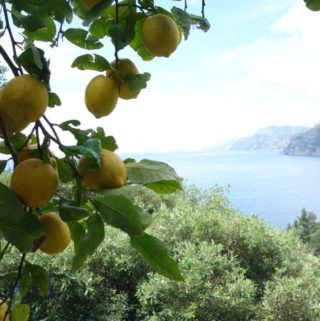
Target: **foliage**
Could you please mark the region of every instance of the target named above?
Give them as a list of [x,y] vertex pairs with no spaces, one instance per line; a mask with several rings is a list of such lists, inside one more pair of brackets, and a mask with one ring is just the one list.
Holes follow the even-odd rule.
[[313,254],[320,255],[320,222],[317,222],[317,217],[315,213],[302,209],[300,216],[293,222],[293,225],[289,224],[287,228],[293,230],[304,243],[307,244]]
[[[47,258],[35,252],[30,258],[31,262],[43,266],[49,271],[50,285],[47,296],[43,299],[35,287],[29,289],[23,302],[30,303],[33,320],[41,320],[46,317],[48,321],[66,319],[71,321],[82,320],[92,320],[117,321],[176,320],[180,321],[193,320],[201,321],[244,320],[253,321],[268,320],[277,321],[320,320],[318,307],[319,286],[320,260],[310,255],[307,248],[302,244],[292,231],[277,231],[257,217],[243,215],[231,207],[223,189],[217,188],[207,191],[189,188],[185,191],[169,195],[158,195],[146,190],[141,193],[132,192],[130,197],[135,203],[143,208],[154,208],[153,216],[156,223],[152,229],[153,235],[161,235],[166,244],[170,244],[171,254],[179,263],[185,282],[174,282],[154,273],[151,269],[131,247],[125,234],[111,227],[106,227],[106,237],[102,244],[88,260],[87,264],[75,274],[70,273],[69,266],[72,256],[72,248],[62,255]],[[17,258],[12,254],[7,256],[0,272],[8,272],[15,266]],[[5,280],[1,279],[0,284],[1,289],[6,289]],[[257,263],[261,260],[267,265],[265,270]],[[172,235],[173,225],[177,232]],[[232,242],[227,241],[232,233]],[[253,251],[257,256],[253,262]]]
[[[205,1],[202,2],[202,15],[198,16],[187,12],[176,7],[169,11],[152,1],[114,0],[46,0],[1,0],[0,5],[0,37],[7,36],[8,46],[0,45],[0,54],[5,64],[0,70],[0,86],[6,82],[5,72],[10,69],[14,77],[1,90],[0,121],[0,152],[5,159],[0,161],[0,174],[13,161],[13,177],[18,179],[18,185],[12,177],[10,184],[0,184],[0,218],[1,258],[11,252],[19,259],[8,278],[8,291],[2,300],[8,303],[12,321],[28,319],[30,311],[29,307],[21,304],[29,289],[35,287],[44,295],[49,285],[49,276],[45,268],[32,262],[33,252],[44,249],[41,245],[45,237],[45,232],[39,217],[48,212],[57,212],[68,225],[66,229],[70,230],[75,250],[70,263],[73,271],[79,270],[87,259],[93,255],[104,239],[107,225],[120,230],[129,236],[127,241],[155,271],[173,280],[184,281],[179,269],[164,242],[146,232],[153,219],[150,213],[132,202],[128,190],[142,186],[159,194],[170,194],[182,188],[181,181],[174,169],[164,163],[148,160],[137,162],[132,159],[120,163],[123,167],[123,174],[119,184],[98,186],[100,190],[94,190],[96,184],[88,185],[79,165],[79,159],[85,159],[89,163],[88,171],[111,171],[111,166],[102,166],[102,156],[106,150],[113,152],[118,148],[115,138],[106,134],[103,128],[83,129],[78,119],[67,119],[59,125],[53,122],[44,114],[47,108],[62,105],[59,95],[51,90],[51,78],[54,74],[46,54],[49,46],[57,50],[62,39],[86,52],[75,58],[70,67],[82,70],[92,70],[106,73],[101,78],[112,84],[114,99],[111,110],[106,111],[110,98],[99,86],[86,95],[85,103],[88,110],[92,111],[90,98],[94,97],[94,108],[99,109],[99,113],[92,113],[98,118],[111,113],[120,96],[117,89],[124,84],[129,92],[133,90],[139,91],[146,88],[150,73],[120,74],[117,65],[123,48],[131,47],[141,59],[152,60],[156,56],[145,47],[145,34],[150,35],[150,29],[141,34],[145,21],[153,15],[160,14],[171,21],[178,39],[182,33],[187,40],[192,25],[206,32],[210,26],[204,15]],[[30,145],[36,145],[29,157],[41,159],[34,162],[39,166],[27,172],[40,178],[43,184],[36,186],[36,179],[25,179],[18,171],[19,153]],[[93,50],[103,50],[108,38],[113,48],[115,64],[110,64],[108,60],[114,58],[88,53]],[[51,192],[47,193],[46,178],[38,172],[40,165],[49,169],[55,178]],[[54,157],[48,147],[54,143],[64,155],[59,158]],[[63,131],[74,136],[74,145],[65,145]],[[34,202],[41,190],[48,196],[39,202]],[[166,30],[162,30],[163,42],[158,44],[160,48],[166,44]],[[65,318],[69,320],[75,317],[66,313]],[[70,279],[70,287],[78,284]],[[76,291],[81,291],[84,287],[80,284]],[[20,132],[29,125],[27,133]],[[80,308],[69,312],[80,313]],[[77,301],[82,303],[80,292]],[[111,292],[102,296],[113,296]],[[102,96],[97,97],[97,89]],[[55,273],[50,277],[55,281]],[[59,175],[58,189],[56,182]],[[35,310],[42,311],[40,306]]]

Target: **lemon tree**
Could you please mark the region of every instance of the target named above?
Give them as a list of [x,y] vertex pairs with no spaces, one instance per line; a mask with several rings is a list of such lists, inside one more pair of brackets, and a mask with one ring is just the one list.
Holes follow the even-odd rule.
[[[8,186],[0,182],[0,262],[9,252],[20,253],[20,261],[15,271],[3,276],[12,286],[0,290],[0,320],[23,321],[32,317],[32,307],[24,303],[24,295],[37,287],[41,295],[45,295],[49,287],[49,275],[42,266],[31,263],[33,252],[40,251],[45,255],[54,255],[62,252],[69,246],[73,247],[74,254],[70,269],[77,271],[90,255],[94,253],[105,237],[105,224],[121,230],[129,236],[130,243],[141,255],[155,272],[176,281],[184,281],[179,268],[163,242],[148,233],[148,227],[153,220],[149,212],[135,204],[131,198],[132,190],[149,189],[161,194],[173,193],[182,187],[180,178],[172,167],[165,163],[147,159],[137,162],[133,159],[122,159],[118,156],[116,139],[101,128],[83,128],[78,119],[68,119],[58,124],[46,116],[47,109],[62,105],[58,94],[52,91],[50,84],[52,72],[44,47],[61,50],[60,44],[62,40],[83,50],[85,54],[75,57],[70,67],[78,70],[79,76],[88,69],[97,73],[85,88],[79,88],[88,112],[97,118],[108,117],[117,106],[119,100],[139,99],[139,93],[146,88],[151,76],[148,72],[141,73],[133,61],[122,55],[122,49],[129,47],[135,51],[137,60],[164,59],[174,54],[183,38],[187,39],[192,26],[207,31],[210,26],[204,15],[205,1],[200,2],[199,15],[187,12],[187,1],[177,3],[166,0],[166,4],[177,4],[170,11],[151,0],[0,0],[0,37],[7,40],[0,42],[0,57],[6,66],[0,70],[12,72],[1,77],[0,100],[0,172],[11,169],[11,180]],[[63,132],[70,134],[75,138],[73,144],[65,144]],[[60,150],[62,156],[56,157],[51,151],[53,145]],[[103,52],[106,38],[111,40],[111,47]]]

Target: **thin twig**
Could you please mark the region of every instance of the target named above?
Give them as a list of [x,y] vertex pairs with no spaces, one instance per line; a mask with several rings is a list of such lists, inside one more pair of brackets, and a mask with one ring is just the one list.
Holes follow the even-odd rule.
[[187,0],[184,0],[184,11],[186,11],[188,7]]
[[10,244],[8,241],[2,250],[0,254],[0,262],[2,260],[6,252],[10,245]]
[[[118,27],[119,23],[119,4],[118,0],[115,0],[116,11],[115,15],[116,13],[116,24]],[[119,53],[118,42],[116,39],[115,44],[115,53],[116,67],[117,69],[117,65],[119,60],[118,51]]]
[[4,60],[7,64],[14,75],[14,76],[18,76],[19,74],[19,68],[16,66],[15,65],[10,58],[7,53],[1,45],[0,46],[0,53]]
[[[5,21],[6,23],[6,27],[9,33],[9,36],[11,41],[13,53],[13,57],[15,62],[17,62],[18,59],[16,58],[18,57],[15,46],[16,46],[16,42],[13,35],[10,24],[8,13],[5,2],[3,2],[2,5],[3,5]],[[23,75],[23,71],[21,67],[21,66],[18,65],[18,69],[21,75],[22,73]]]
[[12,307],[13,299],[17,286],[22,274],[23,266],[27,253],[23,253],[20,260],[18,268],[18,273],[14,283],[11,289],[9,296],[4,300],[2,301],[7,301],[5,300],[9,299],[9,305],[4,317],[4,321]]
[[202,8],[201,12],[203,19],[205,16],[205,7],[206,5],[205,0],[202,0]]
[[3,121],[0,115],[0,131],[2,132],[5,145],[8,149],[10,153],[11,154],[13,159],[14,165],[15,167],[18,163],[17,158],[17,154],[13,146],[12,145],[10,140],[6,129]]

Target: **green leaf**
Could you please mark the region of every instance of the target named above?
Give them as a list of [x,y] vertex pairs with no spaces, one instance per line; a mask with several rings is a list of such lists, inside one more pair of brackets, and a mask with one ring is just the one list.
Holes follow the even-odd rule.
[[29,74],[36,75],[39,79],[44,81],[47,85],[49,83],[50,77],[49,62],[45,59],[44,54],[45,54],[43,50],[36,47],[32,44],[30,44],[32,45],[28,48],[18,56],[18,61],[22,66]]
[[19,292],[22,298],[23,297],[24,297],[28,291],[32,284],[32,279],[30,267],[32,265],[28,263],[27,262],[22,272],[21,279],[20,277],[19,284]]
[[72,67],[75,68],[75,67],[81,70],[91,70],[102,71],[106,71],[109,66],[109,64],[107,60],[103,57],[99,55],[95,54],[93,55],[89,54],[85,54],[85,55],[80,56],[75,59],[72,64]]
[[103,47],[103,44],[96,38],[90,35],[87,30],[76,28],[69,28],[64,32],[64,36],[72,43],[77,46],[84,49],[90,50],[95,49],[99,49]]
[[0,182],[0,229],[7,240],[18,248],[22,252],[27,252],[32,251],[33,245],[33,241],[37,238],[43,235],[42,227],[37,218],[33,214],[25,212],[21,202],[13,191]]
[[19,304],[15,305],[12,311],[11,320],[12,321],[28,321],[30,316],[30,309],[29,305],[25,304]]
[[41,297],[42,296],[46,296],[49,288],[50,283],[49,278],[48,272],[42,267],[38,265],[34,264],[29,264],[30,266],[30,270],[32,278],[32,281],[33,285],[39,289]]
[[90,216],[92,213],[89,209],[80,207],[74,202],[61,199],[59,207],[59,213],[61,217],[64,221],[77,221],[86,217]]
[[178,190],[182,190],[182,187],[180,182],[175,180],[163,180],[155,182],[144,184],[144,186],[152,190],[158,194],[170,194],[175,192]]
[[69,120],[64,122],[59,125],[60,128],[65,131],[68,131],[73,134],[73,135],[77,141],[78,144],[82,144],[83,143],[89,138],[89,133],[90,135],[93,131],[92,129],[82,130],[81,129],[72,127],[72,126],[76,126],[76,127],[80,125],[80,122],[77,120]]
[[144,73],[142,74],[134,74],[136,75],[131,74],[127,75],[124,80],[129,83],[129,88],[132,90],[138,90],[143,89],[147,87],[147,83],[150,79],[151,78],[151,74],[149,73]]
[[54,1],[42,1],[44,2],[41,7],[42,11],[46,12],[49,15],[54,19],[60,23],[63,23],[65,19],[70,24],[73,18],[73,12],[71,7],[67,1],[63,0],[56,0]]
[[99,169],[101,165],[101,143],[99,139],[95,138],[91,139],[87,139],[83,144],[76,146],[63,146],[63,150],[62,150],[67,156],[71,156],[82,155],[86,157],[91,160],[91,163],[89,169],[93,171]]
[[158,193],[164,193],[164,194],[173,192],[178,189],[182,189],[181,180],[178,176],[173,168],[167,164],[162,162],[144,159],[139,162],[126,162],[127,173],[130,183],[137,184],[141,184],[153,190]]
[[79,249],[79,245],[81,244],[81,240],[85,238],[86,234],[86,231],[82,224],[76,221],[69,221],[68,224],[69,227],[71,232],[71,237],[73,241],[74,247],[74,251],[77,253]]
[[13,191],[5,185],[1,183],[0,184],[0,220],[9,220],[13,222],[18,222],[23,219],[26,213],[25,212],[21,202]]
[[117,49],[119,50],[130,44],[133,40],[135,36],[134,29],[134,24],[132,20],[128,17],[126,19],[121,21],[120,23],[116,23],[116,22],[111,26],[109,30],[109,34],[111,37],[112,42]]
[[109,22],[108,19],[104,18],[100,18],[96,20],[91,23],[89,30],[92,36],[97,37],[95,38],[101,39],[108,35],[110,26],[113,24]]
[[305,0],[307,8],[308,8],[313,11],[320,11],[320,0]]
[[71,119],[73,120],[68,120],[60,124],[59,125],[60,128],[64,130],[68,130],[70,125],[77,126],[78,126],[82,123],[80,121],[76,119]]
[[106,136],[103,128],[101,127],[97,127],[96,131],[94,131],[92,132],[90,137],[93,138],[97,138],[99,139],[101,143],[101,147],[104,149],[108,149],[109,150],[114,151],[119,148],[114,137],[112,136]]
[[0,153],[2,154],[9,155],[11,154],[7,147],[6,146],[5,142],[3,141],[1,141],[0,144]]
[[0,160],[0,174],[5,170],[8,160]]
[[110,225],[114,227],[118,228],[127,233],[131,235],[139,235],[151,224],[152,218],[149,214],[145,212],[139,207],[134,205],[130,200],[123,196],[115,195],[111,195],[110,192],[105,194],[102,191],[99,198],[98,193],[96,198],[91,199],[92,202],[97,211],[101,214],[102,218]]
[[209,21],[205,18],[201,16],[190,14],[184,10],[181,9],[174,6],[171,10],[173,16],[178,25],[182,28],[184,35],[185,39],[189,38],[188,37],[190,32],[191,26],[195,26],[199,29],[205,32],[206,32],[210,29],[210,25]]
[[66,157],[61,159],[56,159],[59,179],[62,183],[68,183],[72,181],[73,179],[73,171]]
[[37,41],[52,42],[55,36],[56,32],[56,26],[53,20],[50,16],[44,15],[41,17],[44,24],[45,25],[41,27],[36,30],[31,31],[27,29],[24,33],[29,39]]
[[144,15],[140,15],[140,18],[136,21],[135,26],[135,36],[131,42],[130,45],[138,54],[143,60],[148,61],[152,60],[154,57],[145,47],[142,37],[142,28],[144,21],[147,17]]
[[138,236],[131,236],[131,243],[132,247],[136,249],[143,257],[149,264],[154,271],[170,279],[178,281],[184,281],[184,279],[180,272],[177,264],[173,258],[169,256],[168,251],[164,243],[158,239],[145,233]]
[[91,216],[87,220],[87,231],[86,236],[82,238],[77,247],[77,250],[72,262],[72,270],[74,271],[78,270],[85,261],[87,257],[93,254],[94,252],[104,239],[105,236],[104,231],[104,225],[102,220],[100,216],[96,214]]
[[113,0],[102,0],[89,11],[85,12],[84,22],[83,23],[84,25],[88,25],[97,18],[112,4]]
[[49,92],[49,102],[48,106],[50,107],[59,106],[61,105],[61,101],[59,97],[56,93],[52,92]]

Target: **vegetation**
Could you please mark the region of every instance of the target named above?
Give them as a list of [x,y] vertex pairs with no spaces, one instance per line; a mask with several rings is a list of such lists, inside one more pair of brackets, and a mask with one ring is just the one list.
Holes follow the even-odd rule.
[[[143,59],[149,61],[156,57],[169,57],[178,47],[183,35],[186,40],[193,25],[205,32],[211,27],[205,17],[205,1],[201,0],[201,16],[188,13],[187,1],[182,2],[182,8],[174,7],[170,11],[155,4],[154,0],[0,0],[0,37],[7,36],[9,47],[0,46],[0,54],[6,66],[1,68],[0,109],[0,152],[4,158],[0,163],[1,173],[11,161],[15,165],[9,184],[0,184],[1,297],[0,316],[4,321],[51,320],[233,320],[316,320],[319,313],[315,300],[319,293],[317,286],[310,287],[319,272],[318,263],[291,234],[281,235],[255,217],[245,219],[227,205],[223,196],[216,193],[207,195],[190,191],[172,198],[156,199],[148,190],[161,194],[171,194],[182,189],[181,180],[169,165],[151,160],[136,161],[132,159],[122,160],[113,154],[118,147],[115,138],[105,133],[103,128],[83,129],[78,119],[67,119],[58,125],[46,116],[47,108],[61,105],[59,95],[51,90],[50,81],[55,72],[50,67],[43,42],[57,49],[62,38],[87,52],[75,58],[71,66],[80,70],[93,70],[98,73],[89,83],[84,91],[87,111],[97,118],[108,116],[116,107],[119,99],[135,99],[150,79],[150,73],[139,73],[132,65],[129,71],[122,71],[121,50],[129,46]],[[105,57],[88,51],[103,49],[106,37],[112,42],[114,57]],[[50,144],[55,144],[64,155],[57,159],[49,149]],[[74,145],[65,145],[62,132],[74,135]],[[313,10],[320,10],[319,0],[309,0],[306,5]],[[14,77],[8,81],[5,76],[7,67]],[[79,271],[77,277],[67,272],[67,264],[74,272]],[[66,251],[64,256],[51,257],[45,254],[55,254]],[[145,193],[143,199],[135,199],[136,192]],[[31,157],[18,157],[25,149]],[[102,175],[109,181],[106,186],[99,179]],[[67,246],[72,238],[73,250]],[[152,216],[153,207],[159,210]],[[173,283],[167,279],[185,282]],[[303,265],[296,257],[303,258]],[[137,256],[135,249],[144,260]]]
[[317,217],[315,213],[311,211],[307,211],[303,208],[300,215],[294,222],[293,225],[289,224],[288,228],[294,231],[297,235],[310,249],[313,254],[319,256],[320,254],[320,222],[317,222]]
[[[280,321],[320,321],[320,310],[318,303],[320,292],[320,260],[309,253],[308,249],[299,239],[292,230],[281,232],[271,227],[256,216],[245,216],[230,206],[223,190],[219,188],[209,191],[201,191],[190,187],[186,191],[167,196],[158,196],[142,188],[138,195],[133,192],[131,197],[135,204],[145,208],[153,209],[154,223],[150,228],[153,235],[160,236],[169,246],[172,255],[176,259],[185,278],[185,282],[175,282],[156,274],[152,270],[130,246],[126,234],[110,227],[106,228],[106,238],[84,267],[75,274],[70,273],[69,263],[72,259],[72,250],[70,246],[63,255],[51,257],[42,256],[37,251],[29,259],[29,264],[40,265],[49,271],[50,285],[44,298],[35,285],[28,289],[24,299],[31,307],[32,320],[92,320],[117,321],[176,320],[180,321],[193,320],[201,321],[216,320],[259,321],[263,320]],[[3,274],[14,270],[17,258],[14,253],[6,256],[1,268]],[[0,288],[6,289],[6,280],[2,278]]]
[[[112,113],[120,99],[135,99],[150,79],[150,73],[140,73],[133,62],[121,56],[123,48],[131,47],[141,59],[149,61],[156,57],[168,57],[175,52],[183,36],[186,40],[193,25],[206,32],[211,27],[205,16],[205,0],[200,3],[201,17],[187,12],[187,2],[182,3],[182,8],[174,7],[169,11],[152,1],[121,0],[0,0],[0,38],[6,36],[8,40],[6,47],[1,41],[0,54],[5,66],[0,68],[0,152],[2,156],[0,163],[0,173],[6,169],[7,165],[13,163],[13,171],[9,184],[0,184],[0,260],[6,260],[7,255],[15,255],[15,267],[10,274],[4,273],[4,278],[8,281],[0,302],[1,320],[26,321],[30,315],[30,306],[24,297],[33,285],[45,294],[50,277],[44,265],[32,263],[33,252],[52,255],[63,252],[72,238],[74,251],[70,266],[74,272],[79,270],[87,259],[95,252],[106,236],[106,225],[119,229],[128,235],[130,244],[156,272],[179,282],[184,280],[176,262],[163,242],[145,231],[153,220],[151,214],[143,208],[134,204],[128,196],[131,190],[142,186],[160,194],[170,194],[182,188],[181,181],[174,169],[164,163],[148,160],[137,162],[133,159],[122,160],[114,153],[118,147],[115,138],[106,134],[103,128],[83,129],[78,119],[67,119],[58,125],[46,116],[47,109],[61,105],[60,96],[51,89],[51,79],[56,71],[51,70],[46,51],[49,46],[58,50],[62,38],[86,52],[75,58],[70,67],[82,70],[95,70],[96,75],[82,91],[89,116],[97,118],[105,117]],[[113,57],[105,57],[102,51],[106,39],[110,40]],[[63,131],[75,136],[73,145],[65,145]],[[58,158],[53,155],[49,148],[54,143],[64,156]],[[7,68],[14,76],[7,81],[6,74]],[[102,55],[88,52],[99,49]]]

